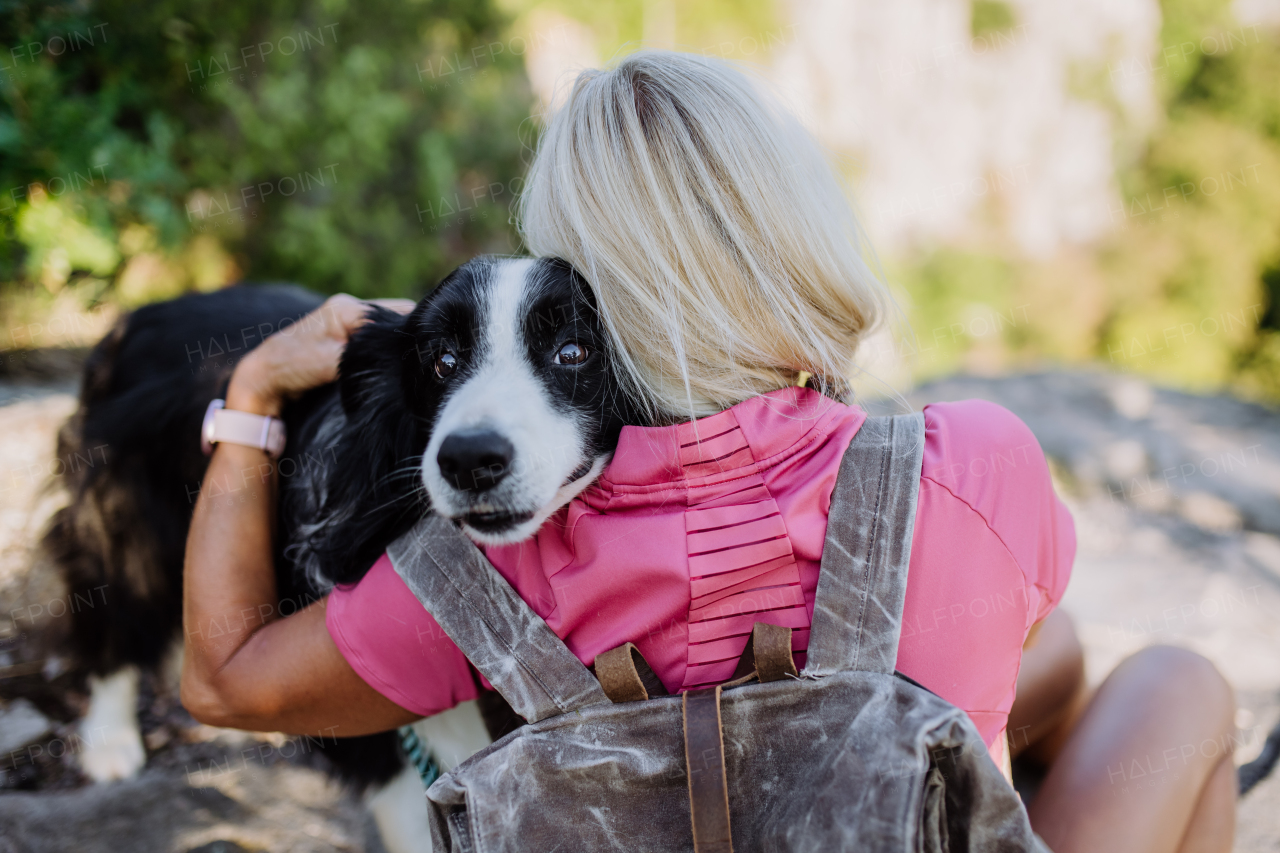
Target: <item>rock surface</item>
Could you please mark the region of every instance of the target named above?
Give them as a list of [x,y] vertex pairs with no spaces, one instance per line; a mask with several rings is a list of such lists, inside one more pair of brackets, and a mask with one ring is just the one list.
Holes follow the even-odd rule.
[[381,849],[371,835],[367,840],[362,808],[317,771],[285,764],[271,766],[249,763],[238,767],[235,754],[227,756],[232,769],[189,782],[180,769],[149,767],[132,780],[56,792],[10,793],[0,797],[0,852],[5,853],[94,853],[186,851],[229,853],[239,850],[320,853]]
[[19,698],[0,708],[0,754],[9,753],[39,740],[52,731],[52,723],[29,700]]

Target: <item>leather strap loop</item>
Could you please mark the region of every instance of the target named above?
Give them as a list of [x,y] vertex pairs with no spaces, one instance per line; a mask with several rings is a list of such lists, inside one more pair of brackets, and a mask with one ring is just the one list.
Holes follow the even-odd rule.
[[694,847],[695,853],[729,853],[733,851],[720,710],[720,686],[709,689],[690,691],[683,694],[683,711],[686,757]]
[[651,697],[669,695],[665,687],[634,644],[629,642],[597,656],[592,666],[604,692],[612,702],[617,703],[646,700]]
[[754,673],[760,682],[771,682],[798,675],[792,651],[792,629],[757,621],[728,687],[746,681]]

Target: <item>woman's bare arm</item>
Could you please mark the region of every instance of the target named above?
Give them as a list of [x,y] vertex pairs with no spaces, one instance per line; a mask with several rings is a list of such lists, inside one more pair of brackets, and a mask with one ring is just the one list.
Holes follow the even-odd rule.
[[[289,616],[280,615],[272,563],[277,481],[275,466],[265,452],[233,444],[217,445],[195,508],[188,540],[184,573],[184,662],[181,691],[183,703],[200,722],[226,727],[335,737],[360,735],[393,728],[418,718],[366,685],[341,655],[325,627],[325,599]],[[301,328],[288,339],[270,339],[241,362],[228,389],[227,407],[267,415],[278,415],[284,397],[332,380],[348,334],[364,319],[364,305],[349,297],[336,297],[298,324]]]

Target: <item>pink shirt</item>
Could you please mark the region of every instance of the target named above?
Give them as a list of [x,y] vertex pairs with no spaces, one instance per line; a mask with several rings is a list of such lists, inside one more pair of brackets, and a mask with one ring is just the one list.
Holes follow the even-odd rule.
[[[798,665],[804,661],[831,496],[842,455],[867,415],[806,389],[785,389],[752,399],[695,423],[658,428],[624,427],[615,457],[598,482],[550,519],[530,541],[485,550],[490,561],[583,662],[631,640],[671,691],[729,680],[755,620],[792,627]],[[972,400],[925,406],[926,440],[897,669],[969,713],[987,744],[993,745],[1006,726],[1027,631],[1055,607],[1066,587],[1076,546],[1072,518],[1053,492],[1047,465],[1035,437],[1017,417],[993,403]],[[468,662],[398,577],[385,554],[358,584],[333,590],[326,621],[335,643],[358,674],[391,701],[422,716],[437,713],[478,695]]]

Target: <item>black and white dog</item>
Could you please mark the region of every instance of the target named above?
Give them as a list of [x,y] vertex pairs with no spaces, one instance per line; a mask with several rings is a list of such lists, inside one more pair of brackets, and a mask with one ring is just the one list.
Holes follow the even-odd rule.
[[[346,349],[337,383],[314,390],[285,408],[289,444],[281,460],[276,566],[282,614],[362,577],[388,544],[430,510],[456,520],[475,541],[492,544],[520,541],[594,480],[609,459],[624,424],[637,422],[635,411],[615,381],[606,338],[589,287],[566,263],[556,260],[480,258],[461,266],[405,316],[375,306]],[[130,776],[146,762],[136,717],[139,670],[159,670],[180,639],[183,551],[193,505],[207,464],[198,437],[208,401],[223,395],[230,373],[244,352],[270,334],[285,334],[322,298],[290,286],[243,286],[143,307],[127,317],[94,349],[85,367],[79,408],[59,435],[59,456],[68,459],[96,448],[107,463],[82,467],[69,480],[70,503],[55,515],[42,545],[64,576],[70,595],[98,592],[102,605],[75,613],[68,650],[89,679],[90,707],[83,726],[102,735],[87,738],[81,766],[96,781]],[[399,756],[393,733],[325,742],[325,751],[339,776],[367,792],[386,845],[395,851],[417,849],[424,843],[425,809],[420,782]],[[475,708],[464,707],[417,724],[446,769],[489,741]],[[235,484],[206,483],[203,488],[235,489]]]

